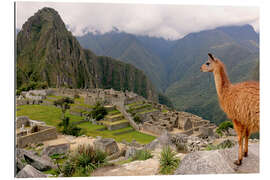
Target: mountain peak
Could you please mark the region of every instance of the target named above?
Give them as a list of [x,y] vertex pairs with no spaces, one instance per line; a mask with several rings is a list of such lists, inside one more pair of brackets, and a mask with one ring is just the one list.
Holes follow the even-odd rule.
[[[22,30],[29,32],[34,29],[35,30],[41,30],[42,26],[45,25],[47,26],[45,27],[60,27],[65,29],[65,25],[57,11],[53,9],[48,7],[44,7],[36,12],[35,14],[28,19],[26,23],[22,26]],[[48,26],[48,24],[54,25],[52,26]]]
[[76,39],[67,29],[58,12],[51,8],[46,8],[41,9],[28,19],[23,26],[22,30],[17,34],[17,87],[23,86],[30,82],[46,82],[49,87],[93,88],[112,88],[118,90],[127,90],[132,91],[147,98],[155,100],[157,99],[157,95],[151,83],[144,74],[144,73],[132,66],[107,57],[98,57],[89,50],[84,50]]
[[38,15],[42,16],[46,18],[48,18],[48,16],[59,16],[60,17],[57,11],[52,8],[46,7],[43,8],[37,11],[34,15],[34,16]]

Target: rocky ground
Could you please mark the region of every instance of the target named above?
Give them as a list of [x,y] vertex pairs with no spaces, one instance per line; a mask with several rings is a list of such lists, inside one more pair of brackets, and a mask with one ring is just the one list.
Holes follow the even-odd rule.
[[175,172],[176,175],[185,174],[220,174],[229,173],[227,174],[236,173],[259,173],[259,143],[249,143],[249,153],[248,157],[244,158],[241,166],[237,166],[233,163],[237,158],[238,146],[232,147],[234,148],[225,149],[210,151],[200,151],[191,153],[185,156],[181,162],[179,168]]
[[[117,143],[112,139],[105,142],[110,144],[108,148],[114,148],[117,146],[114,153],[108,157],[109,165],[95,170],[91,175],[94,176],[125,176],[158,175],[159,169],[159,158],[163,146],[168,145],[172,147],[175,151],[181,144],[184,148],[185,152],[178,151],[177,156],[181,161],[179,166],[175,172],[175,174],[212,174],[235,173],[259,173],[259,140],[250,140],[249,145],[249,156],[243,159],[242,166],[238,167],[232,163],[237,159],[237,152],[238,148],[236,136],[229,136],[221,138],[201,138],[189,136],[175,136],[165,133],[147,145],[141,145],[135,142],[129,143],[127,142]],[[63,135],[59,135],[57,139],[43,142],[42,146],[33,145],[29,148],[18,151],[17,165],[21,171],[17,175],[17,177],[42,177],[49,176],[39,172],[49,167],[56,167],[48,157],[49,154],[66,152],[75,150],[80,144],[89,144],[93,146],[97,145],[97,141],[102,140],[101,137],[94,138],[85,136],[76,137]],[[145,160],[128,161],[125,163],[116,163],[132,157],[135,152],[140,149],[151,150],[152,158]],[[33,162],[27,165],[21,162],[20,158],[25,160],[25,156]],[[228,146],[233,147],[224,149],[220,147]],[[106,146],[105,150],[108,150]]]

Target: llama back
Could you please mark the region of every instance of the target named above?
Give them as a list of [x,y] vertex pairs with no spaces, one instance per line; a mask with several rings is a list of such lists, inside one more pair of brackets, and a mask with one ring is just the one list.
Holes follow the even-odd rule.
[[224,111],[230,119],[236,119],[241,122],[240,123],[244,125],[252,132],[257,132],[259,129],[259,115],[260,111],[259,106],[260,106],[259,95],[259,83],[257,82],[242,82],[244,83],[240,83],[232,85],[226,93],[225,91],[221,100],[222,101],[227,102],[225,103],[220,103],[221,106]]

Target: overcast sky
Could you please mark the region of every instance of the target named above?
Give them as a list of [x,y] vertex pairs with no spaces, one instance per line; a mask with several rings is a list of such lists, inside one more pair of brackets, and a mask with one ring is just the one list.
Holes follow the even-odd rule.
[[189,33],[208,29],[212,29],[219,26],[251,24],[258,33],[259,29],[259,7],[241,7],[219,6],[198,6],[176,5],[126,4],[113,4],[81,3],[56,3],[34,2],[18,2],[16,8],[16,20],[17,28],[21,28],[24,22],[36,12],[43,7],[50,7],[55,9],[60,15],[65,23],[69,25],[70,29],[74,35],[79,36],[88,31],[93,31],[97,30],[103,33],[111,31],[113,27],[117,27],[120,31],[124,31],[129,33],[153,36],[162,37],[166,39],[177,39],[182,37]]

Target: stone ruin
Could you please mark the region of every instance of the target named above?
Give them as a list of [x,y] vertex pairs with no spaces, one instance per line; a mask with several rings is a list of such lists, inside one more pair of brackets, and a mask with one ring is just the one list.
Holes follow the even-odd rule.
[[132,92],[127,91],[123,92],[119,91],[116,91],[112,89],[90,89],[86,92],[88,92],[85,97],[85,104],[93,105],[97,103],[98,102],[102,103],[104,105],[113,105],[121,101],[124,103],[122,104],[128,104],[139,101],[144,99],[144,98]]
[[182,134],[191,135],[193,134],[199,136],[212,136],[214,135],[213,130],[217,127],[213,124],[208,120],[205,120],[198,116],[185,112],[181,112],[169,111],[166,113],[162,113],[161,111],[157,111],[157,112],[146,114],[144,118],[144,122],[142,126],[142,129],[147,132],[151,132],[151,133],[159,136],[160,135],[165,131],[167,131],[171,133],[178,133]]
[[115,153],[119,152],[119,148],[115,140],[111,138],[103,138],[99,137],[92,143],[94,144],[94,148],[97,149],[98,149],[106,153],[107,155],[111,155]]
[[25,116],[21,116],[16,118],[16,147],[21,148],[25,147],[29,144],[38,143],[48,140],[55,139],[57,138],[57,132],[55,127],[49,126],[48,126],[43,122],[32,120]]
[[[185,112],[179,112],[170,110],[164,105],[159,104],[155,102],[149,101],[142,97],[132,92],[126,91],[117,91],[113,89],[84,89],[50,88],[52,89],[40,90],[35,90],[27,92],[23,92],[22,94],[26,99],[30,99],[35,102],[43,100],[47,95],[61,96],[65,96],[73,98],[77,95],[84,98],[84,103],[90,105],[94,105],[98,102],[102,103],[105,106],[115,106],[125,117],[129,122],[131,126],[138,130],[142,130],[150,133],[156,135],[160,135],[163,131],[168,131],[172,133],[181,133],[189,135],[193,134],[198,135],[205,136],[209,136],[213,135],[213,130],[216,126],[208,121],[210,120],[205,120],[198,116]],[[142,101],[152,105],[150,106],[156,110],[150,112],[140,113],[139,116],[143,123],[138,126],[134,121],[130,114],[126,112],[126,105]]]

